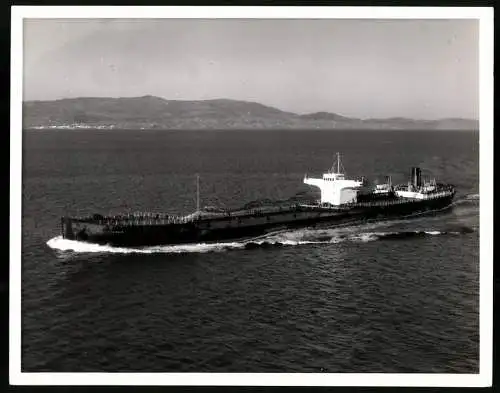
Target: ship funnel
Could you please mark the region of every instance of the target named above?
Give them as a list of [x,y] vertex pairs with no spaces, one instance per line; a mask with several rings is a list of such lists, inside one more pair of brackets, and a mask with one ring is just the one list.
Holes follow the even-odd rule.
[[411,172],[411,182],[414,187],[421,187],[422,183],[421,178],[421,169],[417,167],[412,167]]

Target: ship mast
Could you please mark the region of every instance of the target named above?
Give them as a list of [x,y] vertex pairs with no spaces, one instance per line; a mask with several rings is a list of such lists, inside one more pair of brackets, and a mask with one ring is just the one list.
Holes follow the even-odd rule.
[[337,171],[338,175],[340,172],[340,154],[341,153],[337,152],[337,169],[338,167]]
[[199,213],[200,209],[200,201],[199,184],[199,176],[197,173],[197,198],[196,203],[197,201],[197,207],[196,212]]

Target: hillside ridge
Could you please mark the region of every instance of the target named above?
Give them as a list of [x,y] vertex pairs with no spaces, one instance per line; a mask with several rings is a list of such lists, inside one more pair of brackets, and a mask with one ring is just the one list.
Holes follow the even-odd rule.
[[34,100],[23,102],[23,129],[76,128],[133,129],[353,129],[477,129],[480,123],[476,120],[457,118],[445,118],[437,120],[419,120],[401,117],[374,119],[363,119],[347,117],[336,113],[323,111],[300,115],[255,102],[229,99],[185,100],[172,100],[150,95],[136,97],[89,97],[67,98],[48,101]]

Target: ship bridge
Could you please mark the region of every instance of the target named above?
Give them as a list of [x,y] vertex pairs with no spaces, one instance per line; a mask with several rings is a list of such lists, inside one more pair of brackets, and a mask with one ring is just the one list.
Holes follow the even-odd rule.
[[337,152],[337,168],[332,167],[330,171],[323,174],[322,178],[310,178],[306,175],[303,183],[320,188],[321,192],[321,204],[326,203],[337,206],[348,203],[356,202],[358,193],[363,184],[363,182],[359,180],[346,179],[345,174],[341,172],[340,154]]

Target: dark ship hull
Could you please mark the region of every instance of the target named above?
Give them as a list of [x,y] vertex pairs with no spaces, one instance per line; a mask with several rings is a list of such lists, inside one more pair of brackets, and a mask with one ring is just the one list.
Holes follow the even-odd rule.
[[128,215],[105,217],[98,215],[83,218],[61,217],[61,226],[62,236],[67,239],[117,246],[133,247],[195,243],[245,239],[257,237],[273,231],[290,228],[313,226],[324,224],[332,225],[358,221],[383,219],[440,210],[450,206],[455,193],[454,189],[450,188],[439,196],[421,200],[417,199],[398,198],[391,196],[384,198],[375,198],[371,201],[353,203],[340,206],[310,205],[296,205],[287,207],[217,213],[203,213],[186,217],[173,217],[161,214]]

